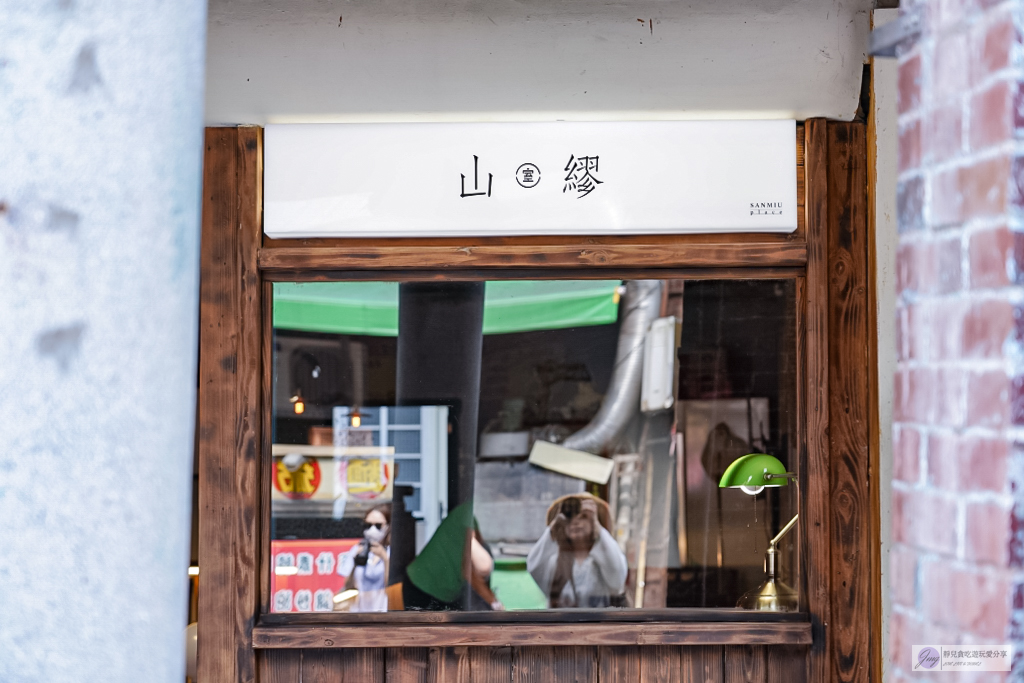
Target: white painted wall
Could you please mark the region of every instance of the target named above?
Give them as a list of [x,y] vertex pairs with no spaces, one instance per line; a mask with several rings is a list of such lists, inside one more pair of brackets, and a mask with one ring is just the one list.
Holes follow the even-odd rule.
[[[895,319],[895,274],[898,237],[896,218],[897,137],[897,67],[895,59],[875,58],[873,64],[873,91],[875,130],[875,234],[878,379],[879,441],[879,486],[882,593],[882,632],[883,680],[888,680],[889,617],[891,613],[891,602],[888,585],[889,571],[889,551],[891,544],[891,486],[893,465],[892,446],[892,413],[894,378],[896,363]],[[898,17],[898,9],[874,10],[873,23],[878,27]]]
[[638,0],[629,3],[586,0],[210,0],[206,114],[208,124],[329,121],[436,120],[670,119],[719,117],[804,118],[819,116],[850,120],[856,111],[868,29],[870,0]]

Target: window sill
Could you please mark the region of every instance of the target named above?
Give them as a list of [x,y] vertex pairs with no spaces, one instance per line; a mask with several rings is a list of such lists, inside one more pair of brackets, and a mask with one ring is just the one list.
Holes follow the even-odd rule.
[[548,623],[465,623],[451,622],[429,623],[324,623],[260,624],[253,629],[253,647],[259,649],[486,646],[625,645],[808,645],[812,643],[811,624],[806,621],[760,620],[742,621],[653,621],[568,623],[564,620]]

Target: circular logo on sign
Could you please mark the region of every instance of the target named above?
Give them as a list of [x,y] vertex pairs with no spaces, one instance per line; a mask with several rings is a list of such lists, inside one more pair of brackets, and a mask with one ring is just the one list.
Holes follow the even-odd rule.
[[534,187],[539,183],[541,175],[539,168],[535,165],[531,163],[524,163],[516,170],[516,179],[519,185],[524,188],[530,188]]
[[321,470],[315,458],[306,458],[296,470],[290,470],[281,459],[276,459],[276,475],[273,480],[275,488],[289,499],[303,499],[310,498],[318,490],[321,480]]
[[940,658],[939,652],[934,647],[925,647],[919,651],[917,664],[915,668],[933,669],[939,664]]

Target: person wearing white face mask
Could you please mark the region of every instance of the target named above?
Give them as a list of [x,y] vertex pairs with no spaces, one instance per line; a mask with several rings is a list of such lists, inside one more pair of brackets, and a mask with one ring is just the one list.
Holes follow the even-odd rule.
[[352,587],[360,591],[349,612],[383,612],[388,610],[388,599],[385,591],[389,572],[390,542],[390,505],[385,504],[373,508],[367,512],[363,522],[363,532],[364,540],[358,543],[340,558],[338,573],[347,577],[346,588]]

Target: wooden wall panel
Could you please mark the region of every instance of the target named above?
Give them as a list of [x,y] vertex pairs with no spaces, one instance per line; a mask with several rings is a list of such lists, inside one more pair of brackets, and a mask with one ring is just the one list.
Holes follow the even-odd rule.
[[634,682],[640,680],[640,648],[633,646],[622,646],[620,647],[600,647],[598,653],[599,681],[627,681]]
[[257,610],[257,568],[259,545],[257,517],[259,490],[258,486],[259,418],[261,391],[261,303],[257,254],[261,229],[260,198],[262,131],[256,127],[207,129],[202,205],[198,443],[199,447],[199,565],[201,570],[198,606],[198,677],[200,681],[249,683],[256,680],[255,659],[251,636]]
[[303,650],[300,668],[301,681],[305,683],[327,683],[335,677],[336,672],[340,672],[344,676],[348,673],[343,669],[344,653],[323,649]]
[[510,683],[512,679],[513,661],[513,649],[509,647],[486,647],[482,648],[469,648],[470,670],[469,682],[477,683]]
[[766,683],[802,683],[807,680],[807,648],[801,647],[778,646],[778,647],[765,647],[766,655]]
[[682,650],[681,677],[681,683],[718,683],[723,680],[724,646],[702,646],[700,647],[687,647]]
[[677,646],[648,646],[638,648],[640,657],[640,683],[681,683],[682,657],[682,648]]
[[513,683],[544,683],[548,681],[569,681],[575,683],[598,683],[598,647],[530,647],[516,648],[514,655]]
[[303,650],[283,650],[281,651],[264,651],[260,653],[259,662],[259,675],[258,680],[262,683],[299,683],[301,679],[301,673]]
[[865,124],[832,122],[829,126],[828,210],[829,350],[829,409],[831,532],[831,573],[830,577],[832,681],[867,681],[873,660],[870,648],[874,582],[871,559],[870,532],[872,526],[870,472],[870,380],[869,363],[867,153]]
[[472,647],[430,648],[265,650],[260,653],[260,683],[550,683],[748,683],[752,681],[774,683],[804,683],[808,648],[799,646],[634,646],[612,647]]
[[766,648],[759,646],[725,646],[723,683],[763,683],[766,678]]
[[427,683],[428,672],[429,652],[428,648],[390,648],[385,651],[385,683]]

